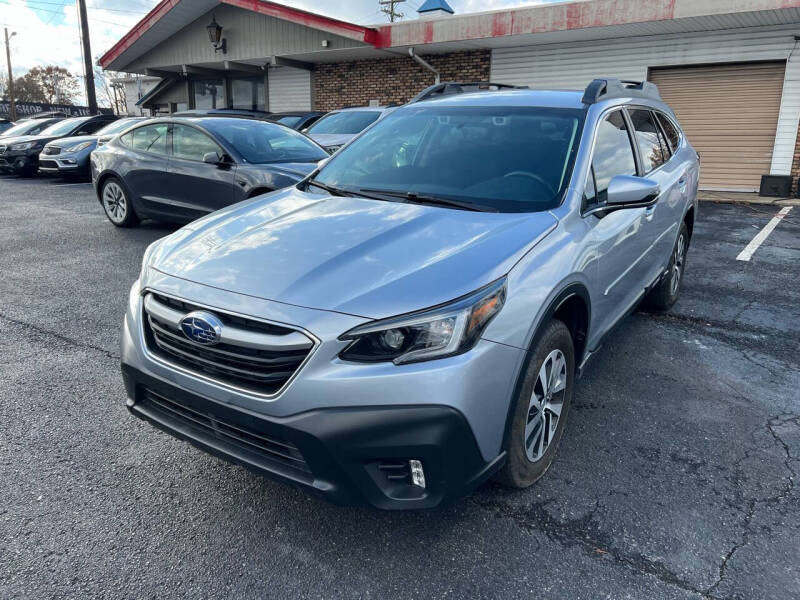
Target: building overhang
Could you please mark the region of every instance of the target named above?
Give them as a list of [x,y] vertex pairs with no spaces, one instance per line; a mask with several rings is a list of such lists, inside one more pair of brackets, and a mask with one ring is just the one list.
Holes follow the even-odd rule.
[[123,70],[125,66],[155,47],[207,12],[220,5],[228,5],[330,33],[374,46],[378,43],[377,30],[276,3],[265,0],[162,0],[118,42],[99,59],[99,63],[104,69]]
[[[549,3],[513,9],[456,15],[435,19],[423,19],[366,27],[263,0],[163,0],[120,41],[99,60],[104,69],[120,70],[219,4],[226,4],[354,40],[353,48],[325,49],[283,54],[283,58],[310,64],[384,58],[393,54],[407,56],[408,47],[416,47],[419,53],[432,54],[530,45],[568,43],[597,40],[783,25],[800,23],[800,0],[601,0],[589,0]],[[200,67],[225,71],[224,61],[196,65]],[[261,57],[250,64],[261,66],[275,62],[275,57]],[[182,67],[153,65],[179,73]]]

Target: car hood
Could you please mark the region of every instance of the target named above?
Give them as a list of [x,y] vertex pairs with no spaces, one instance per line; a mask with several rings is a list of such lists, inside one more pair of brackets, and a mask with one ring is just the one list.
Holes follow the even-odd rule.
[[201,284],[274,301],[371,318],[387,317],[440,304],[468,293],[506,274],[524,254],[555,227],[557,220],[549,213],[484,213],[348,197],[321,196],[291,188],[229,207],[195,222],[169,236],[158,248],[150,264],[157,271]]
[[[27,135],[25,136],[20,136],[16,138],[13,138],[15,144],[19,143],[32,142],[41,142],[43,145],[51,141],[62,138],[64,136],[53,136],[31,135]],[[3,143],[7,142],[4,138]]]
[[312,133],[308,135],[316,142],[324,147],[337,146],[345,144],[354,138],[358,134],[316,134]]
[[92,135],[88,135],[86,136],[78,136],[66,138],[53,138],[52,141],[48,142],[47,145],[56,145],[62,147],[68,145],[72,146],[84,142],[96,142],[100,136]]
[[37,140],[37,136],[23,135],[25,136],[4,137],[0,139],[0,146],[9,146],[13,144],[22,143],[33,140]]

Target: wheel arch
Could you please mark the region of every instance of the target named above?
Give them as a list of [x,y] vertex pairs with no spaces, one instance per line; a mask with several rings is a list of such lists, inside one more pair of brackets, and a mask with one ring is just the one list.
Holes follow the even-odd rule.
[[519,394],[533,349],[538,342],[547,324],[554,318],[558,319],[565,323],[572,336],[575,349],[575,370],[580,365],[586,352],[589,329],[591,321],[591,301],[588,289],[582,282],[572,282],[567,284],[552,297],[545,310],[541,312],[525,351],[526,355],[518,371],[508,407],[502,444],[503,449],[507,448],[516,401]]

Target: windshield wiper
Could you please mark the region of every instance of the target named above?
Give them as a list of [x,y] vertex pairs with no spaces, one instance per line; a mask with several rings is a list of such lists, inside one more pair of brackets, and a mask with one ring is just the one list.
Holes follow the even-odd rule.
[[307,185],[318,187],[326,191],[335,196],[342,196],[359,197],[377,200],[385,201],[388,199],[379,195],[365,193],[365,190],[354,190],[337,187],[322,183],[314,179],[309,179]]
[[359,189],[359,192],[365,192],[385,195],[391,197],[403,199],[409,203],[449,207],[464,210],[482,212],[499,212],[499,210],[495,207],[430,195],[419,194],[415,192],[401,192],[389,190],[369,189]]
[[322,189],[335,196],[348,196],[353,194],[347,190],[328,185],[320,182],[314,179],[307,180],[307,184]]

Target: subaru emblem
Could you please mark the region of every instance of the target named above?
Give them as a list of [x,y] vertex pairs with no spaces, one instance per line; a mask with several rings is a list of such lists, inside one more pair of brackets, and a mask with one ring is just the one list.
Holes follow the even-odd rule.
[[201,311],[195,311],[185,316],[180,323],[180,327],[185,337],[195,343],[207,346],[217,344],[220,340],[223,325],[219,318],[209,312]]

